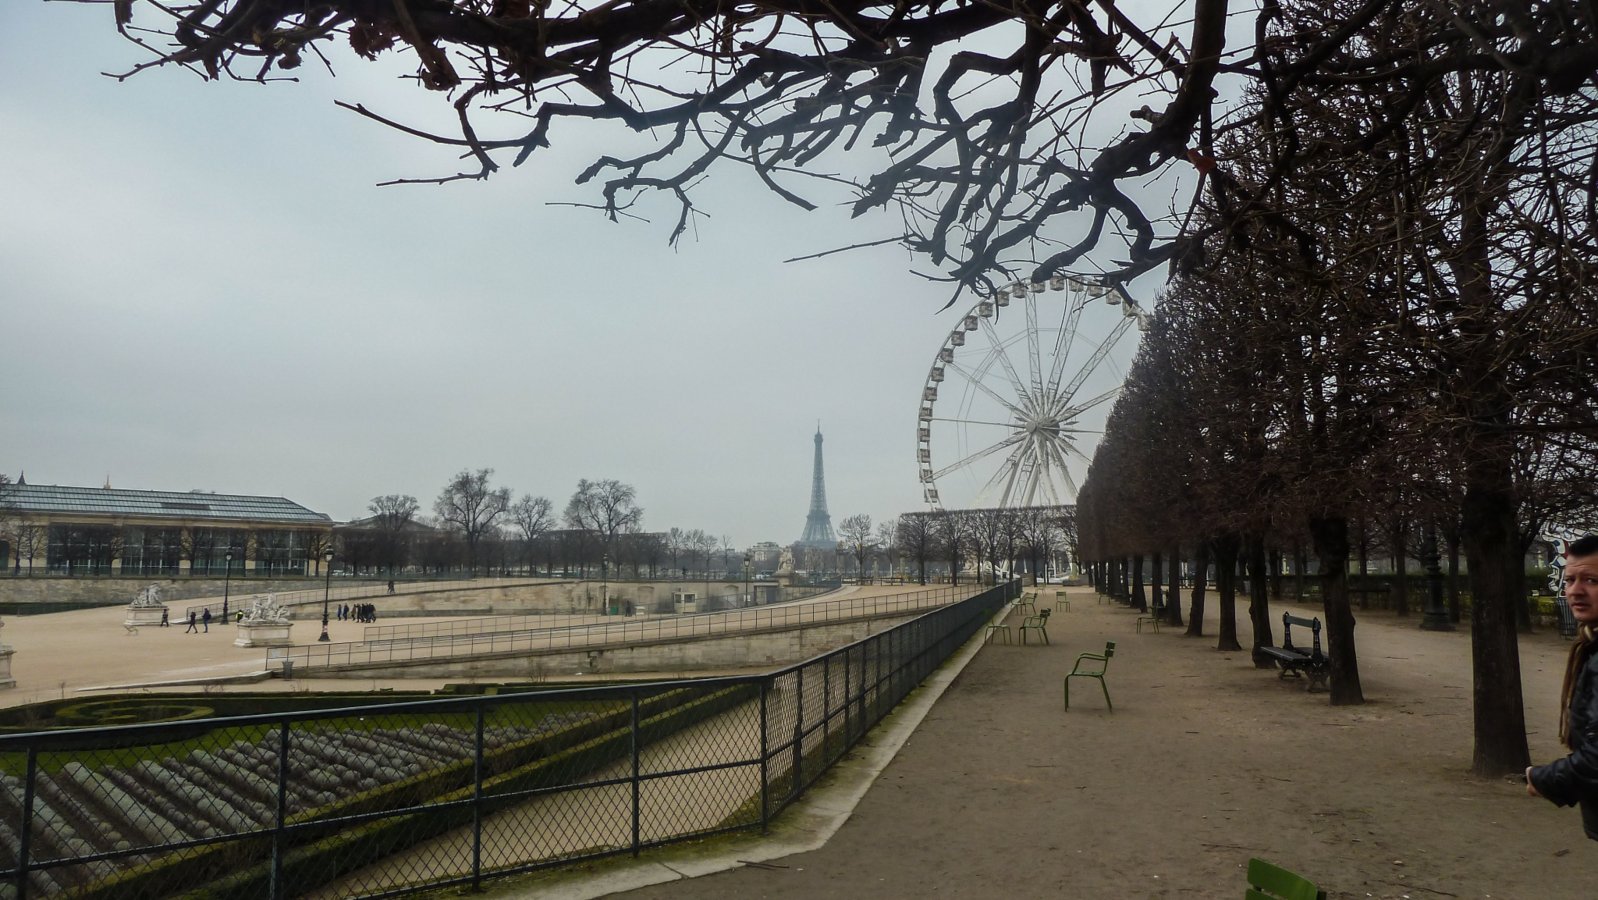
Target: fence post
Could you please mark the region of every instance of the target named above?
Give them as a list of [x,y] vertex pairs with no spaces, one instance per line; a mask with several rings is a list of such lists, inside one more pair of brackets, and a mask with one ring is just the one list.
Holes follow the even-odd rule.
[[852,745],[854,734],[852,720],[853,701],[850,656],[852,649],[846,646],[843,657],[843,671],[844,683],[842,699],[842,704],[844,715],[844,743],[846,747]]
[[17,854],[18,858],[16,896],[18,900],[27,900],[29,861],[31,846],[31,834],[34,817],[33,810],[37,773],[37,746],[30,744],[27,753],[23,788],[24,792],[21,813],[22,817]]
[[760,685],[760,712],[759,716],[760,738],[760,821],[762,834],[768,833],[770,812],[769,795],[769,709],[768,702],[771,679],[763,676]]
[[273,830],[270,884],[270,896],[275,900],[282,900],[286,893],[283,882],[283,866],[286,849],[284,845],[284,831],[286,820],[287,790],[289,760],[290,722],[286,719],[280,723],[275,821]]
[[631,852],[635,858],[640,854],[640,742],[639,702],[637,692],[633,690],[631,698],[631,792],[632,803],[631,830],[632,841]]
[[804,692],[804,668],[802,666],[796,670],[795,711],[795,721],[792,754],[792,777],[789,795],[790,798],[797,796],[800,790],[802,775],[802,759]]
[[481,861],[483,810],[484,752],[485,713],[483,700],[479,698],[476,706],[475,729],[473,815],[472,874],[472,889],[475,893],[481,890]]
[[835,655],[830,655],[822,659],[823,686],[821,710],[823,722],[822,760],[823,768],[831,764],[830,738],[832,713],[831,700],[831,662]]

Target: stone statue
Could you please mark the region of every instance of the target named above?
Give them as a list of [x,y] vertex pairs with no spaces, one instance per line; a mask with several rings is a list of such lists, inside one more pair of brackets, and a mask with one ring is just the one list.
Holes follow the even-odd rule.
[[775,574],[780,576],[793,574],[795,570],[795,564],[792,549],[788,547],[784,547],[781,551],[778,566]]
[[130,604],[130,608],[157,608],[161,606],[161,589],[159,584],[151,583],[141,590]]
[[284,624],[290,621],[290,611],[279,605],[275,598],[275,594],[268,594],[263,596],[259,595],[254,596],[241,621],[244,624]]

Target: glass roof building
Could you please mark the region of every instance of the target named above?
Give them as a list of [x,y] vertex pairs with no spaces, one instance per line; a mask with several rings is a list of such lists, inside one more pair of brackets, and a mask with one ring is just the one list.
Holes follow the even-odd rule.
[[66,574],[116,574],[221,575],[224,571],[259,576],[308,574],[308,561],[319,556],[331,540],[332,519],[285,498],[196,492],[175,492],[28,484],[23,482],[5,488],[0,500],[0,557],[12,575],[42,570]]

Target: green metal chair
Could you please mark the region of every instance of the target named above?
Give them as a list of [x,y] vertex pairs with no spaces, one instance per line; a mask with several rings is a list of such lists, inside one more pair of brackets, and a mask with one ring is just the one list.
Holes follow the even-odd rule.
[[1047,607],[1034,615],[1025,617],[1020,628],[1020,637],[1023,644],[1027,644],[1027,632],[1031,630],[1036,631],[1048,645],[1049,640],[1046,629],[1046,623],[1052,611]]
[[1254,857],[1249,862],[1247,873],[1248,883],[1245,900],[1326,900],[1327,894],[1313,883],[1297,874]]
[[[1099,680],[1108,707],[1113,713],[1113,708],[1104,678],[1109,660],[1114,656],[1115,642],[1108,641],[1103,654],[1083,653],[1079,655],[1072,670],[1064,679],[1064,693],[1065,709],[1069,710],[1069,680],[1074,677],[1089,677]],[[1084,661],[1091,666],[1096,663],[1096,670],[1092,668],[1084,670]]]

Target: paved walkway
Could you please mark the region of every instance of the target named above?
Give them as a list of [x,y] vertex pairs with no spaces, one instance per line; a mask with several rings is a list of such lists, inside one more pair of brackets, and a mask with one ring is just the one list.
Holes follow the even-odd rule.
[[[1315,878],[1337,898],[1591,898],[1591,853],[1574,813],[1526,797],[1520,785],[1471,777],[1469,634],[1425,632],[1384,612],[1361,613],[1358,633],[1367,705],[1341,708],[1251,665],[1247,652],[1216,652],[1213,618],[1202,638],[1134,630],[1134,613],[1077,590],[1071,611],[1053,616],[1048,647],[972,643],[966,656],[942,670],[766,838],[733,838],[494,885],[488,896],[571,900],[615,894],[633,900],[700,898],[933,897],[1238,897],[1249,857],[1262,856]],[[1522,656],[1533,758],[1556,754],[1551,732],[1565,644],[1553,634],[1525,637]],[[1075,682],[1071,711],[1062,710],[1061,681],[1077,652],[1102,649],[1107,639],[1119,643],[1109,678],[1113,714],[1092,682]],[[1249,644],[1246,614],[1239,608],[1241,640]]]

